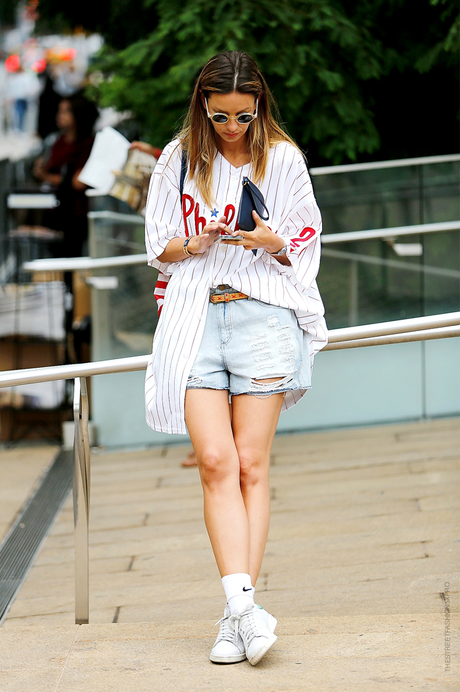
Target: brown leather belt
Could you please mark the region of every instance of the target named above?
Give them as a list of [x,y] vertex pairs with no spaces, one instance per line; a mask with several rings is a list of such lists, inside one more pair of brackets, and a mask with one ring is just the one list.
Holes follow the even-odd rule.
[[210,295],[210,302],[213,303],[229,302],[234,300],[247,299],[248,297],[246,294],[238,292],[226,292],[224,293],[215,293]]

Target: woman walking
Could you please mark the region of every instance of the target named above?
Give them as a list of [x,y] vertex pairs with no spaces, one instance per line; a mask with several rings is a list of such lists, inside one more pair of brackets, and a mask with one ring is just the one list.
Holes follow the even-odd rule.
[[[327,341],[323,306],[315,281],[319,266],[321,220],[302,153],[274,119],[272,96],[254,60],[246,53],[234,51],[213,56],[204,67],[197,80],[184,126],[177,138],[166,147],[153,173],[146,212],[146,244],[149,264],[158,268],[167,278],[162,314],[157,328],[146,378],[146,421],[156,431],[189,434],[196,453],[204,495],[205,522],[225,592],[226,604],[218,636],[209,658],[215,663],[233,663],[247,659],[255,666],[275,642],[276,619],[254,603],[255,587],[262,563],[269,526],[269,466],[270,452],[280,412],[296,404],[310,386],[314,355]],[[262,192],[269,215],[266,223],[253,211],[254,231],[241,231],[237,224],[244,177],[250,179]]]

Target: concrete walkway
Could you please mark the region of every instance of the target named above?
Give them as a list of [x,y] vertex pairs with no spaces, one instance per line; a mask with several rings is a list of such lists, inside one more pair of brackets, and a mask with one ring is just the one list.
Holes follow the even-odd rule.
[[72,506],[67,503],[41,550],[0,631],[0,692],[148,692],[232,690],[347,692],[353,690],[459,691],[458,579],[460,419],[445,419],[420,423],[276,437],[271,470],[272,521],[265,559],[255,599],[279,619],[277,644],[255,669],[246,662],[231,666],[216,666],[207,661],[224,605],[223,593],[202,519],[202,501],[197,469],[181,469],[184,446],[122,453],[103,453],[92,456],[90,625],[74,625]]

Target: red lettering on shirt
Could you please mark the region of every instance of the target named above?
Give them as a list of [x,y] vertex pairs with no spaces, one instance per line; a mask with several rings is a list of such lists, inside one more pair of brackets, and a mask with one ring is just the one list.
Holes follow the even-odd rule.
[[[187,219],[193,211],[195,204],[193,198],[187,194],[182,195],[182,208],[184,223],[186,238],[190,235],[188,230]],[[187,209],[187,201],[191,205]]]
[[225,210],[223,216],[225,217],[225,221],[226,225],[230,225],[230,224],[235,216],[235,209],[234,205],[230,204],[228,204],[225,208]]
[[199,203],[195,203],[195,231],[196,235],[198,235],[202,232],[205,227],[207,222],[205,217],[200,217],[199,214]]
[[316,233],[315,229],[309,227],[305,227],[300,233],[298,237],[291,239],[291,247],[294,249],[298,248],[300,243],[306,242],[312,238]]

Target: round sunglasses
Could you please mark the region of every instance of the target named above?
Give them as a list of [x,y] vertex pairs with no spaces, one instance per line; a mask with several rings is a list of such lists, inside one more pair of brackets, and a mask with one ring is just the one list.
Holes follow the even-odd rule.
[[258,111],[258,100],[256,100],[256,109],[255,114],[247,113],[242,113],[237,116],[230,116],[226,114],[222,113],[216,113],[211,115],[209,112],[207,98],[205,98],[206,109],[208,117],[214,122],[218,124],[224,124],[232,119],[236,120],[240,124],[248,124],[257,117]]

